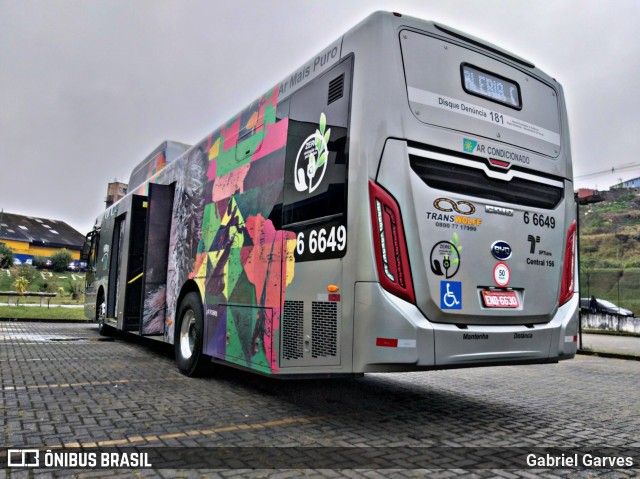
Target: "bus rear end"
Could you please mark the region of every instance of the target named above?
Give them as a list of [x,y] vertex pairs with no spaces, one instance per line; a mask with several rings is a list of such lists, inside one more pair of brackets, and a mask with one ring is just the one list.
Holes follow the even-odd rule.
[[356,282],[354,367],[367,371],[553,362],[574,357],[577,345],[576,228],[571,162],[565,106],[561,86],[531,64],[500,49],[440,25],[404,18],[394,18],[392,30],[398,45],[396,61],[404,72],[404,84],[394,84],[403,111],[396,117],[399,126],[391,127],[369,186],[369,213],[377,282]]

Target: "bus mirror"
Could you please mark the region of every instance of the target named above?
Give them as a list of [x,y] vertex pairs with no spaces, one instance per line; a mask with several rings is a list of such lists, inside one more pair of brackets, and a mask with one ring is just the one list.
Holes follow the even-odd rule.
[[91,243],[89,242],[85,242],[82,249],[81,256],[81,260],[86,262],[87,261],[88,261]]
[[95,234],[94,230],[86,235],[85,240],[81,253],[81,258],[79,258],[83,261],[88,261],[89,259],[92,242],[93,239],[95,235]]

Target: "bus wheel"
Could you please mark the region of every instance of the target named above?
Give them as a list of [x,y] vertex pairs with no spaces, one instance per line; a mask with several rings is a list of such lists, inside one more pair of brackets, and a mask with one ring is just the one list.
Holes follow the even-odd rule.
[[98,331],[100,335],[105,336],[109,336],[113,333],[113,329],[105,323],[106,315],[106,304],[104,300],[101,296],[97,304],[96,316],[98,324]]
[[181,373],[191,377],[203,375],[211,359],[203,353],[203,338],[204,332],[202,306],[199,294],[191,292],[187,294],[183,299],[178,310],[176,329],[174,337],[175,354],[178,367]]

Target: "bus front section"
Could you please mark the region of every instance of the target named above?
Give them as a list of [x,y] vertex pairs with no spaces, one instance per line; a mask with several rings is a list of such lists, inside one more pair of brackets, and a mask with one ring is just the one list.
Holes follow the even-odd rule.
[[369,212],[377,282],[356,282],[354,368],[369,371],[553,362],[574,357],[577,347],[578,304],[575,255],[577,237],[570,152],[565,107],[560,85],[529,63],[498,48],[439,25],[402,18],[395,19],[394,40],[398,45],[397,65],[404,71],[404,84],[393,85],[401,109],[399,126],[390,128],[374,174],[369,181]]

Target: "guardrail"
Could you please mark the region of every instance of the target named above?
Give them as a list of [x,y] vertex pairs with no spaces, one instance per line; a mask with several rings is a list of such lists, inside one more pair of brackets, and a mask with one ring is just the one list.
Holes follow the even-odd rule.
[[7,292],[0,292],[0,297],[2,296],[7,297],[7,301],[8,305],[11,305],[11,298],[16,297],[16,298],[23,297],[40,297],[40,306],[44,306],[44,300],[47,299],[47,307],[50,307],[50,302],[51,298],[56,296],[56,293],[32,292],[26,292],[21,295],[13,291]]

